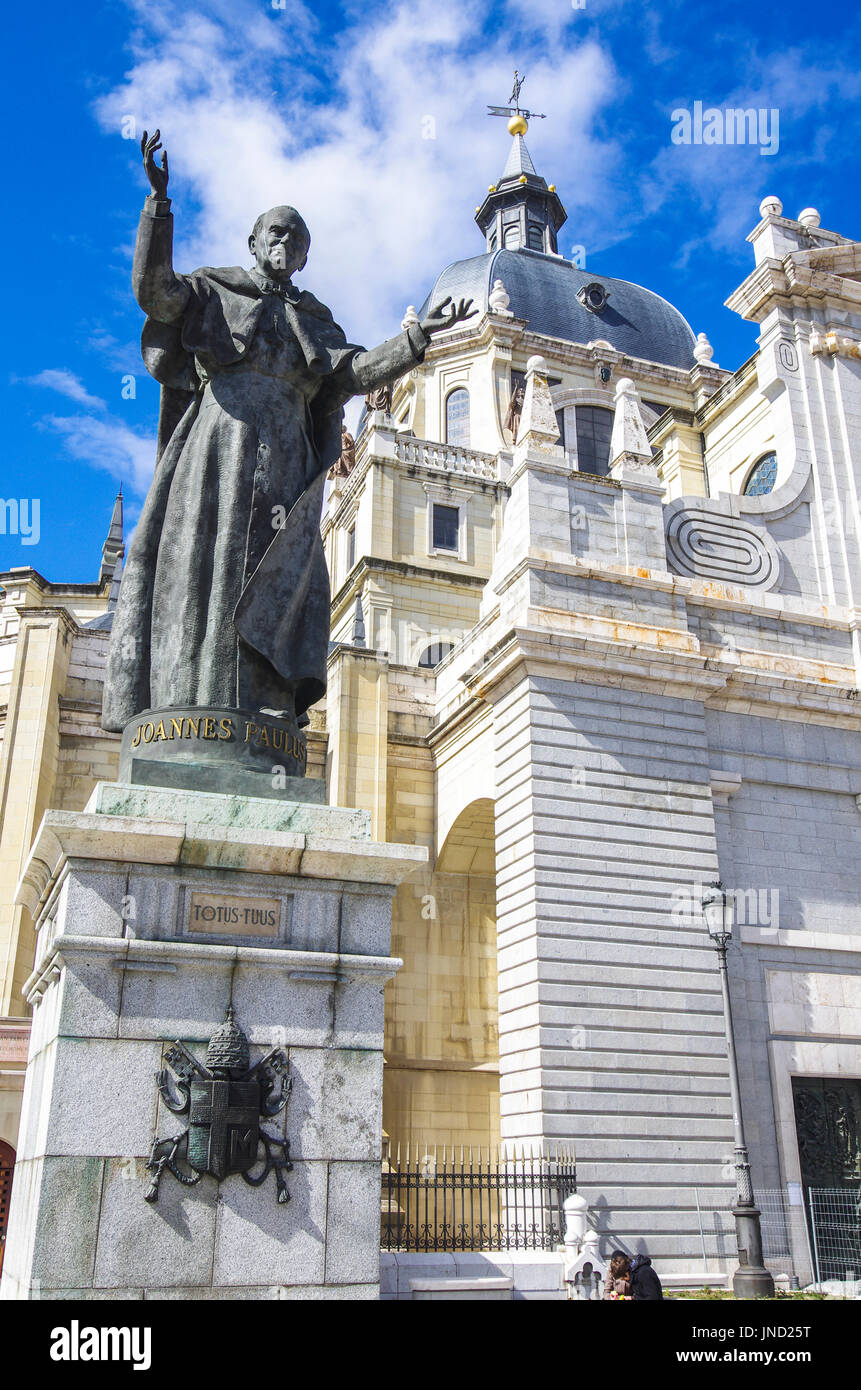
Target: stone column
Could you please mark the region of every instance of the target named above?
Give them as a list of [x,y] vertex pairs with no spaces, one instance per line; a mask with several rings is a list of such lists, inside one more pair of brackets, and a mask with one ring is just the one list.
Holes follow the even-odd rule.
[[[46,813],[18,894],[38,925],[37,963],[26,987],[34,1018],[2,1294],[4,1298],[361,1299],[378,1296],[383,1008],[383,987],[401,963],[389,956],[392,894],[403,877],[426,860],[425,849],[371,842],[368,812],[226,795],[99,784],[85,813]],[[289,1201],[277,1201],[275,1173],[254,1188],[236,1171],[219,1182],[207,1173],[193,1186],[182,1185],[165,1169],[155,1203],[144,1200],[154,1173],[146,1168],[154,1140],[177,1136],[189,1125],[189,1114],[170,1113],[155,1081],[177,1040],[202,1065],[213,1033],[225,1023],[229,1005],[250,1043],[250,1066],[276,1046],[286,1054],[292,1087],[286,1111],[260,1121],[260,1128],[288,1143],[292,1169],[284,1174]]]

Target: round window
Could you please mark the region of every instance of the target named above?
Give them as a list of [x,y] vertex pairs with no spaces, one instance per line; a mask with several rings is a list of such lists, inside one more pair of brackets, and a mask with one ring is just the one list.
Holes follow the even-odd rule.
[[769,494],[774,488],[777,472],[777,460],[775,452],[770,452],[757,461],[748,477],[743,490],[744,495],[757,496]]

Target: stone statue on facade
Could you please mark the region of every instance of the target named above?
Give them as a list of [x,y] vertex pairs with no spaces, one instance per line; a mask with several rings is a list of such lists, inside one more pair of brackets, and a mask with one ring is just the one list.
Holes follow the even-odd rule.
[[376,388],[365,396],[365,404],[368,412],[379,411],[387,414],[391,412],[392,398],[392,388],[391,383],[387,382]]
[[120,731],[143,715],[135,746],[172,741],[176,722],[155,717],[163,712],[212,711],[216,740],[239,734],[243,724],[228,712],[239,711],[257,728],[261,712],[291,723],[325,693],[330,593],[319,527],[325,475],[342,453],[342,407],[352,396],[380,392],[422,360],[432,334],[472,316],[471,301],[439,303],[417,324],[369,352],[348,342],[326,306],[292,282],[308,258],[310,232],[293,207],[277,206],[257,217],[248,242],[255,265],[175,273],[172,262],[173,219],[167,194],[168,163],[157,132],[140,143],[151,190],[140,218],[133,267],[133,293],[147,316],[141,339],[144,364],[162,387],[156,468],[128,558],[113,626],[103,709],[103,727]]
[[519,383],[513,387],[504,423],[505,429],[511,433],[513,443],[516,443],[524,401],[524,386]]
[[346,426],[342,424],[341,431],[341,447],[339,456],[328,475],[330,479],[349,477],[356,464],[355,439],[348,431]]

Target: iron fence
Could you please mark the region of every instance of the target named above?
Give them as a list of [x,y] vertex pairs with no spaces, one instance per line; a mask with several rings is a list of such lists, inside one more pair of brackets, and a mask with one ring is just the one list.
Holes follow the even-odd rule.
[[564,1200],[576,1191],[576,1170],[573,1150],[561,1149],[550,1155],[541,1155],[522,1149],[443,1149],[441,1154],[407,1149],[402,1158],[400,1149],[383,1161],[381,1247],[386,1251],[445,1252],[466,1251],[555,1250],[564,1239]]
[[816,1283],[833,1280],[851,1282],[861,1279],[861,1185],[856,1187],[828,1188],[809,1188],[805,1191],[808,1219],[813,1250]]
[[[817,1284],[829,1281],[852,1282],[861,1279],[861,1185],[849,1185],[839,1188],[818,1188],[792,1183],[785,1188],[756,1189],[756,1202],[760,1210],[764,1259],[769,1262],[783,1262],[788,1273]],[[730,1203],[724,1194],[694,1190],[703,1263],[733,1261],[736,1253],[735,1226]]]

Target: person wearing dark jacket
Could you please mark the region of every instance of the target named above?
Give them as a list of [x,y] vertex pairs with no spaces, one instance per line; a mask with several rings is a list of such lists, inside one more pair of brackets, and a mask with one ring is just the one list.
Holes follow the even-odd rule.
[[650,1258],[642,1254],[637,1254],[631,1262],[630,1276],[631,1297],[633,1301],[652,1301],[663,1300],[662,1286],[658,1277],[652,1267]]

